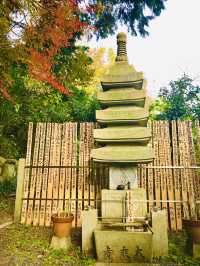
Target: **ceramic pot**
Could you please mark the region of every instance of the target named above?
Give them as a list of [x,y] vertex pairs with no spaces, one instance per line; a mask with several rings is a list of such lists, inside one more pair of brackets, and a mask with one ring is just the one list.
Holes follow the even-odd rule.
[[195,243],[200,243],[200,220],[185,220],[184,218],[183,223],[185,225],[186,231],[187,231],[189,236],[193,241]]
[[70,236],[71,232],[72,224],[72,222],[74,218],[73,214],[70,214],[67,216],[61,214],[58,216],[57,214],[53,214],[51,218],[53,223],[53,229],[54,235],[60,238],[66,237]]

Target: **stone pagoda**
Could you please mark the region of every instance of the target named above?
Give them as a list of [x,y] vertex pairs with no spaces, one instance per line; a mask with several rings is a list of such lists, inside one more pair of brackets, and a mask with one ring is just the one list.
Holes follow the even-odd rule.
[[[110,170],[110,189],[116,189],[118,185],[122,185],[121,182],[130,182],[131,187],[136,186],[137,188],[136,175],[136,170],[133,169],[136,164],[150,163],[153,159],[153,154],[151,146],[148,145],[151,138],[151,131],[147,127],[147,123],[149,114],[148,109],[148,105],[146,99],[146,81],[143,76],[143,72],[137,72],[133,66],[129,65],[126,50],[126,35],[123,33],[119,33],[117,37],[117,55],[115,64],[111,67],[106,75],[102,79],[101,83],[103,91],[98,94],[98,99],[104,109],[96,111],[96,120],[101,125],[101,129],[95,129],[94,134],[94,140],[103,146],[92,151],[92,157],[95,162],[109,163],[111,165]],[[129,177],[134,175],[135,177],[130,179]]]
[[93,161],[109,165],[109,189],[102,189],[101,194],[101,213],[99,210],[90,208],[82,212],[82,248],[87,254],[93,251],[97,254],[97,258],[99,262],[120,263],[126,263],[138,261],[150,261],[153,256],[157,257],[166,255],[168,251],[167,224],[167,220],[165,211],[152,211],[147,215],[147,203],[146,190],[139,187],[138,183],[137,168],[138,164],[151,163],[154,157],[150,141],[151,139],[151,131],[147,126],[149,113],[146,97],[146,83],[142,72],[137,72],[133,66],[129,65],[127,57],[126,46],[126,35],[120,32],[117,37],[117,51],[116,62],[102,79],[101,83],[103,91],[98,93],[98,99],[102,106],[102,110],[96,110],[96,119],[101,128],[94,130],[94,138],[99,147],[94,149],[91,154]]

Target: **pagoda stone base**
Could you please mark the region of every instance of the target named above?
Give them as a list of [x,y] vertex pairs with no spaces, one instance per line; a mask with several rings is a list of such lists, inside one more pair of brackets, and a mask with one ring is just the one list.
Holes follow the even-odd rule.
[[137,168],[133,166],[122,166],[118,165],[120,166],[110,166],[109,171],[109,189],[118,189],[116,188],[120,185],[128,186],[127,185],[128,181],[130,183],[130,187],[131,189],[136,188],[138,188],[138,181],[137,172]]
[[142,217],[146,216],[147,212],[147,205],[145,201],[146,197],[146,192],[144,189],[140,188],[134,188],[136,189],[128,190],[109,190],[103,189],[102,192],[102,203],[101,207],[102,215],[102,219],[105,221],[120,222],[124,221],[122,217],[126,217],[127,216],[127,212],[126,199],[127,192],[130,192],[131,194],[130,208],[134,211],[134,216],[137,217]]
[[133,232],[110,230],[96,230],[94,231],[97,254],[97,258],[99,262],[121,262],[125,263],[134,262],[142,262],[151,261],[153,252],[152,247],[152,237],[153,237],[151,232]]

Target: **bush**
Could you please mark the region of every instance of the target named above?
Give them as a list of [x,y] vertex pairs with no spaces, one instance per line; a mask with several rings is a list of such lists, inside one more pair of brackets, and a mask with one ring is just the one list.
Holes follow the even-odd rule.
[[16,179],[14,178],[10,180],[7,180],[0,182],[0,198],[2,197],[6,197],[11,194],[14,193],[15,193],[16,189]]

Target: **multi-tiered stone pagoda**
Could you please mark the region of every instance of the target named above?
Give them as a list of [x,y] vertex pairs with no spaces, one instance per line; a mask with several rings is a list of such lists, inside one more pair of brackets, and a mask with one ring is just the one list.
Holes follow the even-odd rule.
[[151,132],[147,125],[149,113],[146,97],[146,83],[142,72],[137,72],[134,67],[128,64],[126,48],[126,35],[120,32],[117,37],[117,43],[118,47],[116,61],[103,78],[101,83],[103,91],[98,94],[98,99],[104,109],[96,111],[96,118],[101,128],[94,131],[94,139],[98,144],[98,148],[92,150],[92,157],[95,162],[105,163],[109,165],[109,189],[102,189],[101,194],[101,215],[98,209],[90,209],[82,212],[82,249],[86,252],[96,249],[97,259],[101,262],[113,262],[122,263],[134,262],[138,260],[151,261],[153,256],[158,257],[166,255],[168,251],[167,228],[167,220],[165,211],[151,211],[150,215],[147,215],[147,203],[146,190],[138,186],[137,165],[152,162],[154,156],[150,142],[151,136]]
[[143,76],[143,72],[137,72],[133,66],[129,65],[127,57],[126,46],[126,35],[123,33],[118,33],[117,40],[118,47],[116,61],[107,74],[103,78],[101,82],[103,92],[98,93],[98,99],[99,101],[105,109],[96,111],[96,117],[97,121],[103,128],[94,130],[94,135],[95,141],[105,146],[92,150],[92,159],[97,162],[116,163],[132,163],[136,164],[141,163],[148,163],[152,161],[153,157],[152,148],[148,146],[151,136],[151,131],[147,128],[147,124],[149,113],[146,104],[146,81]]
[[143,72],[137,72],[133,66],[129,65],[127,57],[126,46],[126,35],[123,33],[119,33],[117,37],[117,55],[115,64],[111,67],[106,75],[102,79],[101,83],[103,91],[98,94],[98,99],[104,109],[96,111],[96,117],[97,121],[101,126],[101,128],[94,131],[94,138],[96,142],[102,144],[102,147],[92,150],[92,159],[97,162],[110,163],[115,167],[126,165],[127,176],[131,175],[131,170],[127,171],[131,164],[150,163],[153,159],[153,154],[151,146],[148,145],[151,138],[151,131],[147,127],[147,123],[149,114],[148,109],[148,105],[146,99],[146,81],[143,76]]

